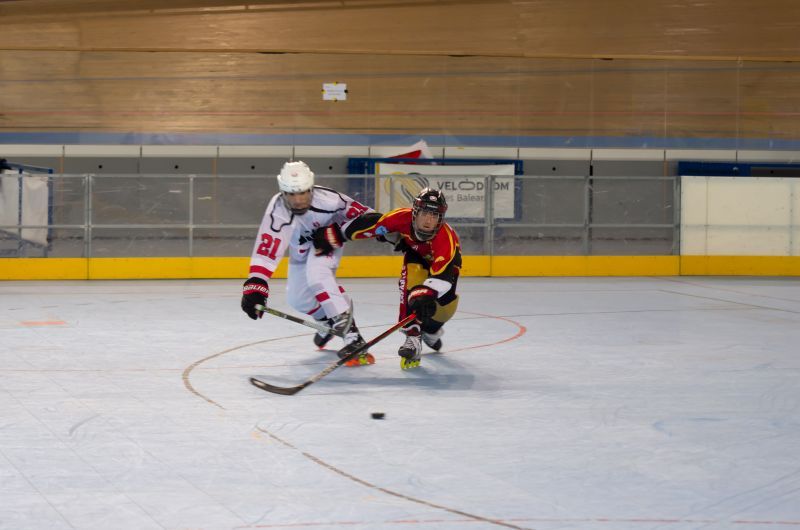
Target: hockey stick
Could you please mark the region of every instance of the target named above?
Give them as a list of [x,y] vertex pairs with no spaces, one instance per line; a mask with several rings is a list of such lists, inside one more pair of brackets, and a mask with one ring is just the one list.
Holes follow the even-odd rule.
[[[256,305],[255,309],[287,320],[307,326],[325,333],[329,333],[339,337],[344,337],[344,331],[339,331],[320,323],[313,321],[303,319],[263,305]],[[348,330],[350,326],[348,322],[348,325],[342,328],[344,330]],[[350,313],[350,322],[352,322],[352,310]]]
[[412,313],[389,328],[376,337],[361,346],[346,356],[331,364],[320,372],[299,385],[288,387],[283,387],[272,385],[254,377],[249,378],[250,383],[258,388],[272,393],[284,395],[293,395],[323,378],[359,354],[373,346],[398,329],[415,319],[416,315]]

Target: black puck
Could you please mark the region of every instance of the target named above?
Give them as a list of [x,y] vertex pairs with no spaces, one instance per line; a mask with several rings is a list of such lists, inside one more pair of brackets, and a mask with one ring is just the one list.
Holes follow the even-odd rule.
[[381,412],[372,412],[371,415],[372,419],[384,419],[385,417],[385,413]]

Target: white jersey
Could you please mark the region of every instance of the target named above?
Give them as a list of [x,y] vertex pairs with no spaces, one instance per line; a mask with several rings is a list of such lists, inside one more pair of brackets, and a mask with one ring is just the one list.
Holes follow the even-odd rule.
[[288,248],[290,263],[304,263],[310,254],[314,253],[312,233],[316,229],[335,223],[340,225],[346,221],[371,210],[348,196],[326,187],[314,186],[310,208],[304,213],[300,215],[293,214],[287,207],[279,192],[269,202],[259,229],[259,234],[252,252],[249,275],[258,278],[270,279]]

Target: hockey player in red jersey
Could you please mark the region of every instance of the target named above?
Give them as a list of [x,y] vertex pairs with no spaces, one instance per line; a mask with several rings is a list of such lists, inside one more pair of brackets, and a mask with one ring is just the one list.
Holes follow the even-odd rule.
[[340,225],[334,224],[318,229],[314,234],[314,244],[317,252],[323,255],[335,252],[341,247],[344,241],[378,237],[395,244],[395,249],[404,252],[404,261],[399,284],[401,295],[400,320],[413,311],[418,319],[403,329],[407,339],[398,351],[402,369],[419,367],[423,343],[437,351],[442,347],[443,326],[455,313],[458,303],[456,286],[461,266],[460,242],[456,233],[444,220],[447,204],[442,191],[425,188],[415,198],[411,208],[399,208],[385,214],[370,211]]
[[[341,358],[365,343],[350,314],[351,303],[335,276],[342,254],[340,248],[326,256],[313,252],[312,233],[315,229],[334,223],[340,224],[372,210],[351,198],[332,189],[314,185],[314,173],[303,161],[285,163],[277,177],[280,192],[273,196],[266,209],[252,253],[248,280],[244,283],[241,307],[250,318],[257,319],[263,315],[258,306],[266,306],[269,293],[269,281],[285,253],[289,252],[287,299],[292,307],[344,333],[344,347],[338,352]],[[371,364],[375,361],[371,354],[364,352],[349,361],[348,365]],[[322,349],[331,339],[333,334],[318,332],[314,337],[314,344]]]

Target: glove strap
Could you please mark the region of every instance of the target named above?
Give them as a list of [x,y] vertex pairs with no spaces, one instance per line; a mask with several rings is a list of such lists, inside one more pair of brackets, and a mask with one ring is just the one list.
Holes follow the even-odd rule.
[[408,295],[408,302],[411,306],[412,301],[420,297],[430,297],[435,299],[437,294],[435,290],[425,286],[417,286],[410,291]]
[[243,290],[243,294],[253,294],[257,293],[261,294],[267,298],[269,294],[269,287],[266,285],[258,283],[249,283],[244,285]]

